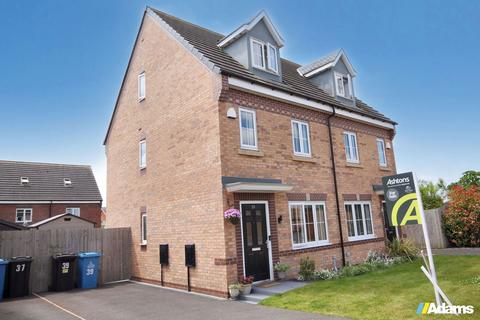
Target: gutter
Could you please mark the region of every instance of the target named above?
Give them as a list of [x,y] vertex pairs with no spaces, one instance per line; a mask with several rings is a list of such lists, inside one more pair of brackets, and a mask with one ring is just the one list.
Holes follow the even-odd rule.
[[341,217],[339,198],[338,186],[336,170],[335,158],[334,151],[332,134],[331,125],[331,118],[336,116],[336,109],[332,108],[333,112],[329,115],[328,120],[328,128],[330,148],[331,156],[332,170],[334,182],[335,196],[337,213],[338,225],[339,225],[340,243],[342,255],[342,266],[345,266],[346,264],[345,250],[343,236],[343,231]]

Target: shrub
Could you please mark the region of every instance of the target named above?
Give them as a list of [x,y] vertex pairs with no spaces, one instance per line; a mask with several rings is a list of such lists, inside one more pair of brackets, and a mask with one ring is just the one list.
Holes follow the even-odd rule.
[[291,267],[287,264],[282,263],[278,262],[274,265],[274,270],[278,272],[287,272],[290,268]]
[[299,279],[305,281],[312,280],[314,275],[315,269],[315,262],[308,257],[307,256],[304,260],[303,257],[300,261]]
[[424,208],[426,210],[439,208],[443,206],[443,199],[442,194],[445,189],[443,180],[439,179],[441,180],[435,184],[430,181],[428,182],[424,180],[420,181],[419,188]]
[[480,187],[473,185],[466,188],[460,185],[456,185],[451,187],[449,194],[450,201],[443,217],[443,225],[446,237],[453,246],[462,247],[476,247],[480,246]]
[[412,261],[418,257],[419,250],[412,241],[408,240],[401,240],[395,239],[389,242],[387,246],[388,254],[391,257],[398,257],[406,259]]
[[322,269],[322,270],[314,272],[314,279],[317,280],[328,280],[338,278],[339,274],[338,275],[338,271],[325,269]]

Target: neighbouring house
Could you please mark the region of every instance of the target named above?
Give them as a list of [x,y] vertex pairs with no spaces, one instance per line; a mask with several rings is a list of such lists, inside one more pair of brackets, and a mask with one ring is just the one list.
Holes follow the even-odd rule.
[[[274,264],[280,262],[293,266],[289,276],[296,276],[301,258],[311,257],[319,269],[362,261],[370,250],[382,251],[385,247],[385,226],[382,210],[381,177],[396,173],[392,142],[396,123],[356,97],[353,80],[357,74],[343,50],[339,50],[303,66],[282,57],[283,37],[264,11],[225,36],[151,8],[146,8],[104,142],[107,156],[108,227],[131,227],[133,240],[133,279],[160,284],[159,244],[169,244],[169,265],[163,268],[164,285],[187,289],[187,271],[185,265],[185,244],[195,244],[196,266],[189,271],[192,291],[221,296],[228,296],[228,285],[245,275],[253,275],[256,281],[275,279]],[[241,211],[241,222],[235,226],[224,219],[223,212],[232,207]]]
[[94,222],[72,214],[67,213],[63,213],[46,219],[30,225],[28,226],[31,230],[33,228],[35,229],[42,230],[65,229],[89,229],[89,228],[93,229],[95,226]]
[[63,214],[71,214],[93,222],[96,226],[100,226],[102,200],[91,166],[11,161],[0,160],[0,219],[21,225],[26,226]]

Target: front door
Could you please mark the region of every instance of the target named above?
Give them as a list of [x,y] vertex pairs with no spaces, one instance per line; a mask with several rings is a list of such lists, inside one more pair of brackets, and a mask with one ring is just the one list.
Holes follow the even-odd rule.
[[245,265],[245,276],[253,276],[255,281],[270,279],[270,273],[269,250],[268,246],[269,236],[267,233],[267,221],[265,204],[258,203],[258,204],[241,204],[243,236],[243,242]]
[[391,226],[389,221],[387,213],[386,202],[384,201],[382,201],[382,210],[384,215],[385,225],[385,232],[386,236],[389,241],[393,241],[396,237],[396,230],[394,226]]

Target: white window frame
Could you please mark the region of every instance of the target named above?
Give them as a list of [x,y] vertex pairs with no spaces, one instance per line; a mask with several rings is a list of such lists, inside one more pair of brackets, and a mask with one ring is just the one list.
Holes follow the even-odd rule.
[[[376,140],[376,144],[378,153],[379,161],[379,165],[383,167],[387,167],[388,164],[386,154],[385,143],[384,139],[380,138],[377,138]],[[383,152],[383,157],[385,161],[383,162],[382,163],[381,151]],[[382,149],[383,150],[379,150],[379,144],[380,142],[382,146]]]
[[[256,117],[256,113],[254,110],[243,108],[239,108],[239,117],[240,141],[240,145],[241,149],[256,150],[258,150],[258,139],[257,130]],[[253,146],[245,144],[244,144],[243,140],[242,129],[242,112],[251,113],[253,116],[254,137],[255,145]]]
[[[336,91],[337,95],[343,98],[352,100],[353,96],[353,90],[352,83],[350,75],[336,72],[334,72],[334,79]],[[345,86],[343,84],[343,79],[347,77],[349,95],[347,95]],[[338,85],[338,79],[341,78],[342,80],[343,94],[340,93],[340,89]]]
[[[139,141],[139,168],[141,169],[145,169],[147,166],[147,150],[146,139],[143,139]],[[145,154],[145,163],[142,163],[142,145],[144,146]]]
[[[354,232],[355,236],[348,236],[348,241],[356,241],[370,239],[377,237],[375,235],[372,206],[370,201],[344,201],[345,220],[347,225],[347,236],[348,234],[348,218],[346,210],[347,205],[352,205],[352,216],[353,220]],[[355,205],[360,205],[362,213],[362,221],[365,234],[363,235],[358,235],[355,212]],[[370,209],[371,221],[372,234],[367,234],[367,229],[365,215],[364,205],[368,205]]]
[[[278,73],[278,52],[276,47],[269,43],[267,43],[267,64],[268,64],[267,68],[271,71]],[[272,59],[270,57],[270,49],[272,49],[274,50],[275,60],[275,65],[271,67],[271,63]]]
[[27,177],[21,177],[20,179],[21,185],[28,185],[29,183],[29,178]]
[[[146,236],[144,230],[148,227],[147,214],[148,213],[144,212],[142,214],[141,212],[140,235],[140,244],[143,245],[147,245],[147,240],[148,232],[147,232]],[[146,227],[145,225],[146,223]]]
[[[358,141],[356,133],[352,132],[345,131],[342,136],[342,140],[344,144],[345,155],[346,157],[347,162],[352,163],[357,163],[357,165],[360,161],[359,158],[358,145]],[[355,151],[357,158],[355,159],[352,158],[353,154],[352,139],[351,140],[352,136],[355,140]],[[347,146],[345,145],[344,136],[347,135],[347,138],[349,142],[348,151],[347,150]]]
[[[261,41],[254,38],[250,38],[250,52],[251,56],[252,64],[253,67],[261,70],[266,70],[265,52],[264,47],[265,47],[265,43]],[[256,65],[254,57],[254,43],[255,43],[261,46],[262,58],[263,66],[261,65]]]
[[[140,102],[146,98],[146,77],[145,72],[143,72],[138,75],[138,98]],[[142,92],[142,86],[143,88],[143,95]],[[142,82],[143,80],[143,84]]]
[[[81,211],[79,207],[72,207],[70,208],[66,208],[66,209],[65,213],[70,214],[75,216],[80,217]],[[75,212],[78,212],[78,214],[75,214]]]
[[[327,210],[325,201],[288,201],[289,211],[289,221],[291,232],[291,237],[292,249],[299,249],[329,245],[330,244],[329,237],[329,233],[327,217]],[[302,205],[303,225],[303,234],[305,242],[299,244],[295,244],[293,238],[292,211],[292,207],[297,205]],[[313,209],[313,216],[315,237],[315,241],[306,242],[307,238],[305,212],[305,205],[311,205]],[[322,205],[324,209],[325,228],[326,234],[326,240],[318,240],[319,235],[318,230],[318,225],[316,207],[318,205]]]
[[[16,208],[15,217],[15,222],[18,223],[25,223],[32,222],[33,216],[33,209],[31,208]],[[25,220],[25,211],[28,210],[30,211],[30,218],[29,220]],[[17,219],[18,217],[18,213],[19,211],[23,211],[23,218],[21,221]]]
[[[294,153],[294,155],[299,156],[307,157],[311,157],[311,152],[312,154],[311,148],[310,135],[309,124],[306,122],[291,119],[292,141],[292,145]],[[297,152],[295,149],[294,128],[294,124],[297,124],[299,128],[299,139],[303,138],[302,131],[302,125],[306,125],[307,134],[308,152],[305,152],[304,148],[303,143],[300,143],[300,152]]]

